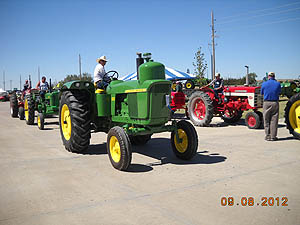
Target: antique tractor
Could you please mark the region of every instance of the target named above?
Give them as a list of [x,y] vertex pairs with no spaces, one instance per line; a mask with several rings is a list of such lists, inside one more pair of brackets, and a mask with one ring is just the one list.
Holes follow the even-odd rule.
[[300,93],[297,93],[290,98],[286,105],[285,110],[285,121],[287,128],[289,131],[295,138],[300,139]]
[[215,116],[220,116],[227,123],[231,124],[235,123],[240,120],[244,111],[252,109],[253,111],[246,114],[245,121],[248,128],[253,129],[258,128],[262,126],[263,116],[261,112],[257,110],[262,107],[263,101],[262,95],[260,93],[260,87],[224,87],[224,94],[219,94],[218,98],[215,97],[214,91],[210,88],[206,87],[207,88],[201,88],[198,90],[193,90],[193,92],[187,94],[188,98],[188,103],[186,108],[182,103],[182,99],[181,101],[173,98],[172,101],[176,102],[174,109],[185,109],[187,114],[194,125],[199,126],[205,126],[209,125],[214,115]]
[[50,80],[50,88],[48,93],[45,93],[45,96],[41,96],[39,90],[35,89],[31,89],[31,91],[26,95],[24,104],[25,114],[25,118],[26,122],[29,126],[34,124],[35,112],[36,110],[38,112],[37,117],[37,124],[39,129],[44,130],[45,118],[52,115],[57,115],[59,111],[59,90],[52,90],[51,85],[51,78]]
[[171,86],[171,82],[165,79],[165,68],[163,64],[152,61],[148,54],[142,58],[139,52],[137,60],[138,75],[137,80],[129,81],[117,80],[119,74],[115,71],[109,71],[106,75],[110,77],[110,83],[105,90],[100,89],[96,89],[93,83],[85,81],[74,81],[64,84],[60,91],[60,102],[59,115],[60,131],[63,143],[67,150],[73,152],[82,152],[88,149],[92,132],[103,132],[107,133],[107,142],[106,146],[110,161],[113,167],[119,170],[127,170],[131,162],[132,155],[131,144],[145,144],[151,139],[151,135],[155,133],[166,132],[171,132],[171,142],[172,150],[178,158],[186,160],[191,159],[196,153],[198,145],[198,139],[196,131],[192,124],[186,121],[181,121],[177,122],[174,120],[168,123],[170,117],[169,102],[169,98]]
[[294,94],[299,93],[300,93],[300,85],[299,88],[297,84],[298,82],[296,79],[295,81],[287,82],[289,81],[283,82],[281,84],[281,94],[282,96],[286,96],[287,98],[291,98]]
[[14,118],[19,117],[20,120],[24,120],[24,100],[23,102],[24,97],[24,93],[23,93],[20,91],[13,91],[10,96],[10,108],[11,116]]

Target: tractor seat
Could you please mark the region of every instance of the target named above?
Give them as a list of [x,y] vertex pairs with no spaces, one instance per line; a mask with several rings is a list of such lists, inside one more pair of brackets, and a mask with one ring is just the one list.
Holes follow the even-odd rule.
[[95,89],[95,93],[100,94],[106,93],[105,92],[105,90],[103,89],[99,89],[96,83],[97,82],[94,82],[94,86],[96,90]]

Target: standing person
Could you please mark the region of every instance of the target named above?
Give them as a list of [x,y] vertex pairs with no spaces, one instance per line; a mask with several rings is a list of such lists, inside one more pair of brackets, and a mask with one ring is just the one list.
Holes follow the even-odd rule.
[[43,76],[41,81],[39,81],[36,87],[36,89],[40,90],[40,95],[43,99],[45,98],[45,94],[49,89],[49,85],[47,81],[46,82],[46,78],[47,77]]
[[279,95],[281,92],[281,86],[279,82],[275,80],[275,73],[273,72],[269,72],[268,75],[268,81],[264,82],[262,85],[261,89],[261,93],[264,97],[263,110],[263,114],[265,131],[266,137],[265,135],[265,140],[270,141],[274,141],[278,140],[277,135],[278,124],[279,110]]
[[102,56],[96,60],[98,64],[96,66],[94,72],[94,81],[97,85],[97,87],[101,89],[105,89],[108,86],[109,82],[108,83],[109,78],[106,75],[105,69],[104,66],[105,66],[107,61],[106,56]]

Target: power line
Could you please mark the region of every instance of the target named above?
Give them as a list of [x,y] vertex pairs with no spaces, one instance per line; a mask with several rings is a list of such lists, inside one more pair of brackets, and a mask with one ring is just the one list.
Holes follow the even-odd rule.
[[274,7],[263,9],[257,10],[246,12],[242,14],[238,14],[231,16],[220,18],[220,20],[223,20],[229,18],[239,17],[251,14],[253,13],[266,11],[274,9],[283,8],[288,6],[295,5],[300,3],[300,1],[296,2],[282,5],[275,7]]
[[[243,28],[251,28],[261,26],[273,24],[279,23],[292,21],[299,20],[300,20],[300,17],[295,17],[297,18],[291,18],[277,21],[269,22],[261,23],[247,26],[243,26]],[[238,28],[232,28],[228,29],[221,29],[221,31],[237,30],[236,29]]]
[[220,25],[234,22],[242,20],[247,20],[259,17],[267,16],[277,14],[283,14],[287,12],[293,11],[300,10],[300,7],[295,8],[291,9],[290,9],[278,11],[279,12],[272,12],[265,14],[259,15],[248,17],[244,17],[240,19],[237,19],[225,22],[217,23],[217,25]]

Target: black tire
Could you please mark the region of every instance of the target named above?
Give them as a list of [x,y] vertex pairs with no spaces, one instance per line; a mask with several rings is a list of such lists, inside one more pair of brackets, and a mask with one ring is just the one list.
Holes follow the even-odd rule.
[[223,119],[225,123],[232,124],[236,123],[241,119],[243,112],[242,110],[233,110],[229,112],[230,114],[231,115],[224,114],[226,113],[222,114],[221,118]]
[[259,115],[255,112],[248,112],[245,117],[245,122],[248,128],[251,129],[255,129],[259,128],[261,124],[261,120]]
[[143,135],[133,136],[129,136],[131,143],[131,144],[136,145],[145,145],[151,138],[152,134],[147,134],[149,135]]
[[255,112],[259,115],[261,123],[260,124],[259,128],[263,129],[264,128],[264,124],[263,113],[259,111],[257,111]]
[[79,153],[85,151],[88,147],[90,142],[91,134],[90,135],[91,126],[89,102],[89,97],[86,92],[74,90],[75,91],[67,91],[63,92],[60,102],[59,115],[59,119],[60,131],[63,143],[66,149],[71,152],[75,152]]
[[13,92],[10,97],[10,107],[11,117],[15,118],[18,117],[18,104],[17,97],[15,92]]
[[[184,160],[188,160],[194,157],[197,151],[198,147],[198,138],[197,133],[193,125],[185,120],[182,120],[177,123],[177,127],[179,132],[179,138],[183,138],[183,143],[178,143],[177,140],[176,136],[176,132],[174,130],[171,134],[171,143],[172,149],[175,155],[179,158]],[[187,142],[186,146],[184,143],[186,143]],[[177,142],[177,147],[176,145]]]
[[25,112],[23,107],[19,107],[18,111],[20,112],[18,112],[19,118],[20,120],[24,120],[25,116]]
[[38,113],[37,119],[37,123],[38,127],[40,130],[44,130],[44,117],[43,113]]
[[35,102],[33,98],[32,94],[28,94],[30,95],[26,95],[24,103],[25,118],[27,125],[32,125],[34,124],[35,110]]
[[123,171],[127,170],[131,162],[132,157],[132,153],[131,144],[129,138],[129,137],[125,131],[120,127],[117,126],[110,129],[107,136],[107,150],[109,157],[111,163],[113,167],[119,170]]
[[184,85],[186,89],[194,89],[195,87],[195,85],[193,81],[189,80],[188,79],[185,83],[185,85]]
[[296,108],[299,113],[300,101],[300,93],[298,93],[291,97],[287,103],[285,109],[285,120],[286,126],[289,131],[295,138],[300,139],[300,129],[299,124],[300,116],[298,113],[297,115]]
[[201,127],[209,125],[213,117],[214,111],[213,102],[211,99],[206,93],[202,92],[194,92],[189,99],[188,104],[188,114],[190,119],[195,126],[201,126]]

